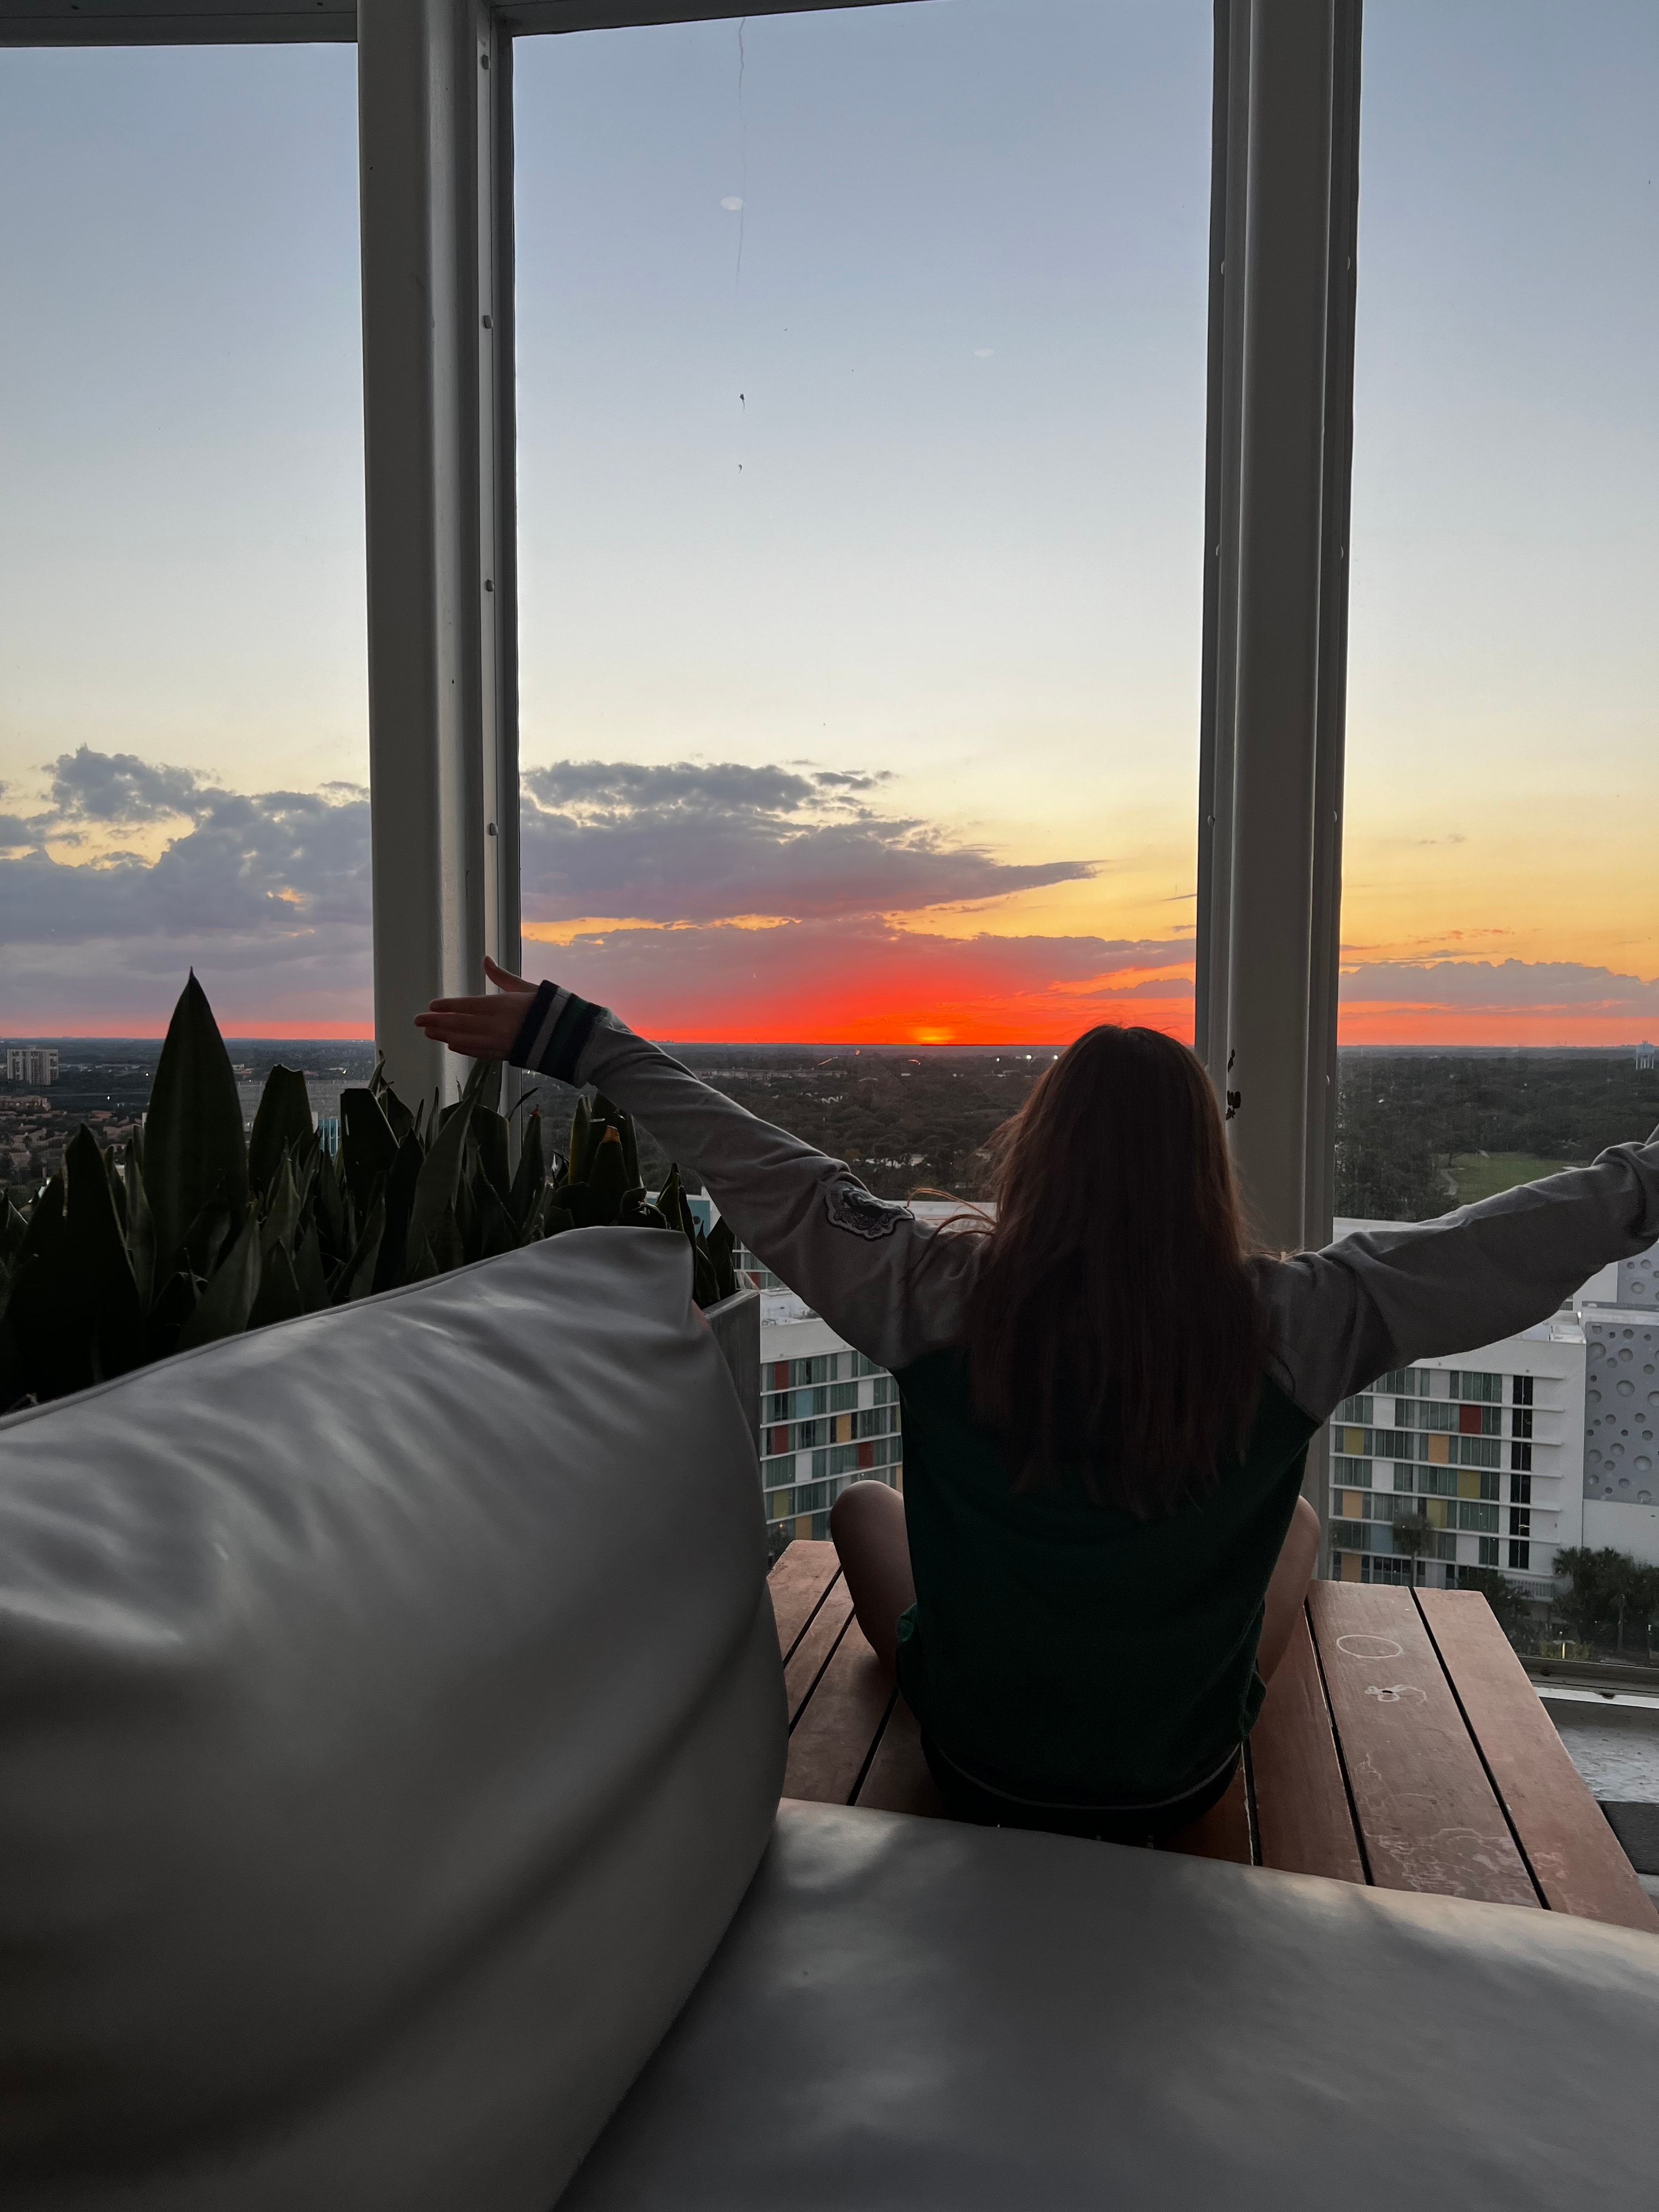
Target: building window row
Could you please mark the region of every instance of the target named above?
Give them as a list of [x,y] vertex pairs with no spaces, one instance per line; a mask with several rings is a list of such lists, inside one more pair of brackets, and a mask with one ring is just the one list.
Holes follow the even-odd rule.
[[816,1419],[763,1424],[763,1449],[772,1455],[860,1441],[896,1431],[900,1428],[900,1408],[896,1405],[873,1407]]
[[1332,1512],[1352,1522],[1392,1523],[1400,1520],[1425,1520],[1431,1528],[1496,1533],[1499,1525],[1500,1505],[1495,1499],[1426,1498],[1348,1490],[1334,1492]]
[[1335,1454],[1352,1459],[1381,1459],[1399,1462],[1420,1462],[1425,1465],[1498,1468],[1503,1462],[1503,1442],[1497,1437],[1420,1432],[1398,1429],[1366,1429],[1345,1425],[1333,1429],[1333,1443]]
[[[1370,1426],[1377,1420],[1379,1402],[1382,1423],[1392,1421],[1393,1432],[1416,1431],[1469,1436],[1499,1437],[1505,1433],[1504,1407],[1447,1401],[1433,1401],[1406,1398],[1380,1399],[1375,1392],[1353,1395],[1342,1402],[1334,1418],[1335,1423]],[[1534,1435],[1532,1407],[1510,1409],[1509,1435],[1530,1439]]]
[[[1498,1373],[1414,1368],[1389,1371],[1379,1378],[1374,1388],[1378,1394],[1428,1400],[1444,1400],[1498,1405],[1504,1399],[1504,1376]],[[1514,1402],[1531,1403],[1531,1376],[1511,1378],[1517,1383],[1525,1382],[1528,1389],[1524,1401],[1516,1391]]]

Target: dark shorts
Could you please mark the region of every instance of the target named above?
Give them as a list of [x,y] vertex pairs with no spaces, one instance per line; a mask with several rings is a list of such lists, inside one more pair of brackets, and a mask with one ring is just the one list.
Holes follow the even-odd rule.
[[930,1770],[946,1802],[951,1817],[974,1824],[1035,1830],[1132,1844],[1152,1844],[1194,1822],[1219,1801],[1231,1785],[1240,1762],[1242,1747],[1235,1747],[1212,1774],[1174,1796],[1152,1800],[1131,1798],[1091,1803],[1036,1798],[1002,1788],[969,1772],[945,1756],[924,1729],[921,1745]]

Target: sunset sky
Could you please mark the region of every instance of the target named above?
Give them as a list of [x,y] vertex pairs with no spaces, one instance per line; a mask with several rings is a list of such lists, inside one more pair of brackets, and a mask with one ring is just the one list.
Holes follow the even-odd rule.
[[[1103,1018],[1191,1031],[1211,23],[1205,0],[932,0],[734,23],[521,41],[517,54],[526,959],[672,1037],[1058,1042]],[[370,1015],[354,55],[329,47],[0,56],[0,1028],[10,1036],[155,1032],[193,962],[228,1031],[276,1036],[368,1032]],[[1659,14],[1643,0],[1371,0],[1366,12],[1342,1027],[1349,1042],[1613,1042],[1659,1035],[1659,454],[1652,369],[1659,351]]]

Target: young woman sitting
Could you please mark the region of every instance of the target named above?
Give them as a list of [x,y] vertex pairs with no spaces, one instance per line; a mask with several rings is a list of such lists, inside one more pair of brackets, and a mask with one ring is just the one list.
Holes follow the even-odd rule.
[[1213,1092],[1194,1054],[1157,1031],[1103,1026],[1079,1038],[1043,1075],[996,1141],[995,1216],[929,1224],[866,1190],[846,1166],[749,1114],[600,1008],[547,982],[538,988],[490,965],[500,994],[436,1000],[419,1024],[454,1050],[598,1086],[635,1115],[708,1190],[744,1243],[849,1343],[896,1377],[903,1411],[904,1497],[873,1480],[843,1489],[830,1522],[861,1628],[917,1715],[930,1767],[957,1817],[1136,1842],[1190,1823],[1223,1795],[1296,1622],[1317,1553],[1317,1517],[1300,1494],[1309,1442],[1337,1403],[1388,1369],[1479,1346],[1547,1319],[1593,1272],[1659,1239],[1659,1142],[1615,1146],[1596,1162],[1430,1221],[1352,1235],[1316,1254],[1253,1253]]

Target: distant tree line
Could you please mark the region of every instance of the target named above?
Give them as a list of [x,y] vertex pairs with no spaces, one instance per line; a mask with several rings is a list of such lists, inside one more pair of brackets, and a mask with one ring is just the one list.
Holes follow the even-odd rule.
[[1571,1589],[1555,1602],[1583,1642],[1650,1661],[1654,1656],[1654,1631],[1659,1618],[1659,1566],[1650,1565],[1614,1548],[1577,1547],[1559,1549],[1555,1559],[1556,1574],[1571,1577]]
[[[1345,1051],[1339,1063],[1336,1211],[1342,1215],[1388,1219],[1431,1218],[1458,1202],[1449,1168],[1455,1157],[1480,1152],[1527,1154],[1546,1162],[1587,1160],[1610,1143],[1646,1135],[1659,1121],[1659,1073],[1636,1069],[1632,1053],[1468,1054]],[[939,1188],[968,1200],[989,1195],[989,1170],[983,1148],[994,1129],[1021,1105],[1051,1054],[956,1054],[887,1047],[812,1052],[796,1047],[678,1046],[679,1057],[748,1109],[849,1164],[872,1191],[888,1197]],[[666,1172],[666,1158],[642,1130],[640,1158],[648,1176]],[[542,1079],[553,1118],[568,1121],[573,1096]]]
[[1342,1053],[1339,1062],[1336,1210],[1340,1215],[1376,1218],[1431,1218],[1457,1203],[1449,1170],[1454,1158],[1479,1152],[1523,1154],[1564,1164],[1591,1159],[1609,1144],[1645,1137],[1659,1121],[1659,1071],[1637,1069],[1632,1052],[1482,1054],[1364,1050]]

